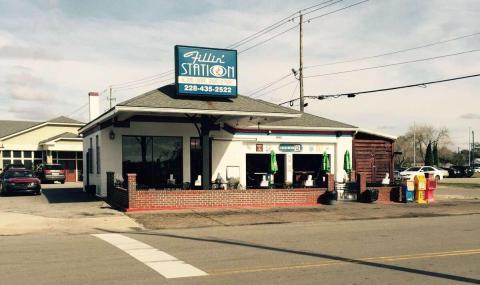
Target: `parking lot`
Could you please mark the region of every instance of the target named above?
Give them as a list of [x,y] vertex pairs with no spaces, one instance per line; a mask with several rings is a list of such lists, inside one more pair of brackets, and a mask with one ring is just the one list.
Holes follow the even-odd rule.
[[82,189],[82,183],[67,183],[65,184],[48,184],[42,185],[42,195],[36,196],[25,194],[0,197],[0,234],[4,235],[56,231],[71,233],[95,232],[99,228],[103,228],[115,230],[129,230],[136,229],[138,225],[122,213],[111,208],[107,203],[94,197],[88,196]]

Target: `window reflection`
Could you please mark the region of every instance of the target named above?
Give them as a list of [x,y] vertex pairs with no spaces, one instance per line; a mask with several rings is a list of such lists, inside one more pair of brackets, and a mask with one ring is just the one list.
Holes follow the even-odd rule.
[[171,187],[170,175],[173,175],[177,187],[181,186],[183,175],[182,137],[167,137],[133,136],[123,136],[123,145],[122,149],[123,157],[123,175],[126,181],[127,173],[137,173],[137,183],[139,188],[158,188]]

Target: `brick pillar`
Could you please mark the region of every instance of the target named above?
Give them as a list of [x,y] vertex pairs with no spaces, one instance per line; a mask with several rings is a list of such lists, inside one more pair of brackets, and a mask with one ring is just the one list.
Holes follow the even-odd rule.
[[365,192],[367,187],[365,186],[367,185],[366,180],[366,175],[362,173],[358,173],[357,178],[357,182],[359,186],[359,195],[357,195],[357,200],[361,200],[362,194],[364,192]]
[[327,187],[327,191],[331,192],[334,191],[335,185],[334,175],[330,173],[327,173],[326,176]]
[[351,172],[349,174],[349,181],[352,182],[356,182],[357,178],[357,174],[356,174],[355,170],[351,170]]
[[127,174],[128,180],[128,208],[135,208],[136,206],[135,200],[137,188],[137,184],[136,180],[137,174],[135,173],[129,173]]

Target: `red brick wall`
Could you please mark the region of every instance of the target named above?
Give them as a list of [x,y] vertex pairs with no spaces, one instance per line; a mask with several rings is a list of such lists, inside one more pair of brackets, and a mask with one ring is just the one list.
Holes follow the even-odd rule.
[[256,190],[149,190],[145,191],[141,190],[135,191],[134,197],[130,196],[129,207],[127,211],[143,210],[164,209],[199,208],[214,208],[237,207],[277,207],[299,205],[314,205],[318,204],[318,199],[320,195],[324,193],[326,189],[260,189]]
[[399,194],[400,188],[396,186],[392,187],[393,186],[383,186],[379,187],[371,187],[378,190],[379,192],[378,201],[387,202],[392,201],[392,197],[400,197],[398,196]]

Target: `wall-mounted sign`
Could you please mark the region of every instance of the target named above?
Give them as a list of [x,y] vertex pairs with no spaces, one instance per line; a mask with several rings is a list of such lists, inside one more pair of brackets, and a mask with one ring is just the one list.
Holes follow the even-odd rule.
[[280,144],[279,146],[279,150],[283,152],[301,152],[302,150],[302,145],[300,144]]
[[176,46],[175,47],[175,80],[178,96],[193,96],[206,97],[210,96],[219,97],[237,97],[237,51],[233,50],[209,48],[184,46]]
[[256,144],[256,152],[263,152],[263,144]]

